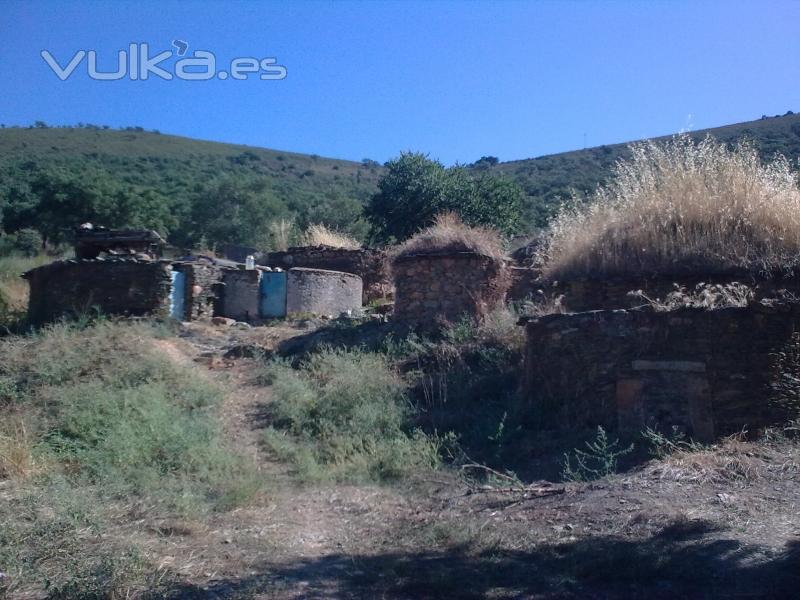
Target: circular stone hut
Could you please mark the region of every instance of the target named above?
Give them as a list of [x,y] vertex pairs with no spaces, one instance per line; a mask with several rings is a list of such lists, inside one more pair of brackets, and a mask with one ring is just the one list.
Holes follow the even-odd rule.
[[454,322],[464,317],[478,318],[486,314],[504,301],[510,281],[503,257],[499,236],[493,230],[467,227],[452,215],[439,216],[433,226],[421,232],[397,248],[391,255],[391,269],[395,287],[394,319],[418,325]]

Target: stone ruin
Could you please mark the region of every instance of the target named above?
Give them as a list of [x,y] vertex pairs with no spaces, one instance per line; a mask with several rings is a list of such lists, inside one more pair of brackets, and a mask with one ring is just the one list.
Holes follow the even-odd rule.
[[290,312],[338,317],[341,313],[359,314],[362,306],[362,280],[357,275],[316,269],[282,269],[260,266],[250,269],[241,264],[207,257],[187,257],[171,261],[159,259],[163,240],[153,232],[90,230],[86,226],[76,234],[76,259],[58,261],[31,270],[23,275],[29,281],[29,320],[36,325],[66,317],[87,314],[95,310],[108,315],[171,317],[180,320],[208,319],[217,316],[251,322],[284,317]]
[[[537,277],[517,278],[516,299],[526,298],[546,309],[561,313],[521,319],[526,331],[523,395],[531,410],[551,426],[584,427],[600,425],[621,430],[640,431],[649,426],[668,433],[673,426],[703,442],[744,430],[756,430],[786,419],[785,407],[774,401],[775,369],[774,360],[798,341],[795,333],[800,330],[800,277],[793,273],[760,273],[729,271],[701,275],[687,272],[645,277],[585,277],[567,281],[548,281]],[[720,309],[688,301],[697,291],[735,285],[748,290],[749,298]],[[664,303],[674,293],[675,304]],[[557,298],[558,306],[545,306]]]
[[716,309],[690,308],[659,312],[650,307],[625,310],[607,310],[551,315],[523,320],[526,336],[523,396],[531,410],[552,427],[603,427],[638,432],[649,426],[668,433],[673,426],[703,442],[745,430],[752,431],[786,419],[786,409],[775,398],[776,358],[798,344],[797,332],[800,325],[800,305],[796,302],[772,302],[764,300],[747,306]]
[[156,259],[161,257],[165,242],[157,232],[150,230],[108,230],[104,228],[97,228],[87,222],[75,231],[75,256],[79,259],[95,259],[102,255],[113,256],[136,256],[140,258],[147,258]]
[[464,317],[480,318],[503,304],[510,280],[505,265],[493,258],[472,252],[431,252],[405,255],[395,258],[391,266],[395,288],[394,318],[400,321],[418,325],[433,325],[442,321],[455,322]]
[[363,283],[363,304],[368,304],[373,301],[391,297],[393,292],[392,281],[388,270],[386,255],[382,250],[368,248],[352,249],[338,248],[330,246],[302,246],[289,248],[285,251],[269,252],[260,256],[258,262],[266,266],[288,269],[295,268],[307,268],[348,273],[359,276]]

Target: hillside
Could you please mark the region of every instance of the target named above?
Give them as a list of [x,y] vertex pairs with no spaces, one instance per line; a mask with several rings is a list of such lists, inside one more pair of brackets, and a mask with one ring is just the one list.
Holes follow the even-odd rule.
[[[569,197],[572,189],[582,192],[588,192],[607,179],[616,161],[627,156],[629,142],[628,142],[522,160],[505,162],[492,166],[491,170],[509,176],[521,185],[528,199],[527,222],[539,226],[544,225],[558,205],[559,199]],[[708,134],[723,142],[733,144],[745,138],[752,140],[764,160],[769,160],[778,152],[795,161],[800,157],[800,114],[787,114],[782,116],[768,117],[757,120],[691,132],[692,138],[701,139]],[[665,136],[657,139],[664,140],[671,136]]]
[[[292,221],[299,228],[310,222],[323,221],[362,238],[367,226],[359,220],[362,204],[375,188],[379,166],[245,146],[203,141],[129,128],[123,131],[90,127],[77,128],[5,128],[0,130],[0,204],[7,230],[36,225],[44,210],[25,213],[34,196],[41,198],[54,188],[80,188],[78,196],[85,196],[79,206],[53,206],[73,216],[58,225],[68,227],[81,220],[111,220],[110,225],[127,224],[156,226],[176,244],[228,242],[264,244],[251,225],[257,221],[263,231],[266,222]],[[88,207],[97,191],[100,195],[145,197],[164,210],[134,211],[132,223],[115,223],[114,216],[126,213],[118,207]]]
[[[375,190],[383,167],[373,161],[354,162],[260,148],[190,139],[130,127],[120,131],[87,125],[82,127],[0,128],[0,228],[10,232],[23,228],[36,228],[51,242],[67,240],[71,228],[86,220],[113,226],[144,226],[159,229],[176,246],[218,246],[227,242],[271,248],[296,241],[300,231],[310,223],[321,222],[363,241],[368,237],[368,226],[363,217],[363,205]],[[528,230],[544,226],[559,204],[572,190],[589,191],[607,179],[616,161],[627,155],[627,142],[523,160],[494,164],[480,160],[469,168],[508,176],[522,187],[526,196],[524,223]],[[692,132],[696,139],[711,135],[729,144],[748,137],[767,161],[778,151],[795,161],[800,155],[800,114],[790,114]]]

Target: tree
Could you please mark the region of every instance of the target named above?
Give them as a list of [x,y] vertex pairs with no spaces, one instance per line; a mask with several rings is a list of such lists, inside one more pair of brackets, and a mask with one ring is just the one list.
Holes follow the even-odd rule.
[[445,212],[456,212],[468,225],[482,225],[494,227],[506,234],[514,233],[520,228],[523,194],[518,185],[503,177],[494,176],[487,173],[474,174],[464,167],[446,168],[439,162],[419,153],[405,153],[385,164],[387,170],[378,182],[379,191],[369,200],[365,213],[371,225],[373,238],[379,242],[402,241],[433,222],[436,215]]

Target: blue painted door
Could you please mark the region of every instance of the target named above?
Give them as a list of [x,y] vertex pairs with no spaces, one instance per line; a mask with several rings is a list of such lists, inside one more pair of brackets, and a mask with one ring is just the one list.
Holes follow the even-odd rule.
[[183,321],[185,318],[185,292],[186,282],[185,273],[179,271],[173,270],[171,274],[172,282],[172,289],[170,295],[170,316],[175,319]]
[[287,282],[286,272],[275,272],[263,271],[260,284],[260,312],[262,318],[280,318],[286,316],[286,303],[287,293],[286,280]]

